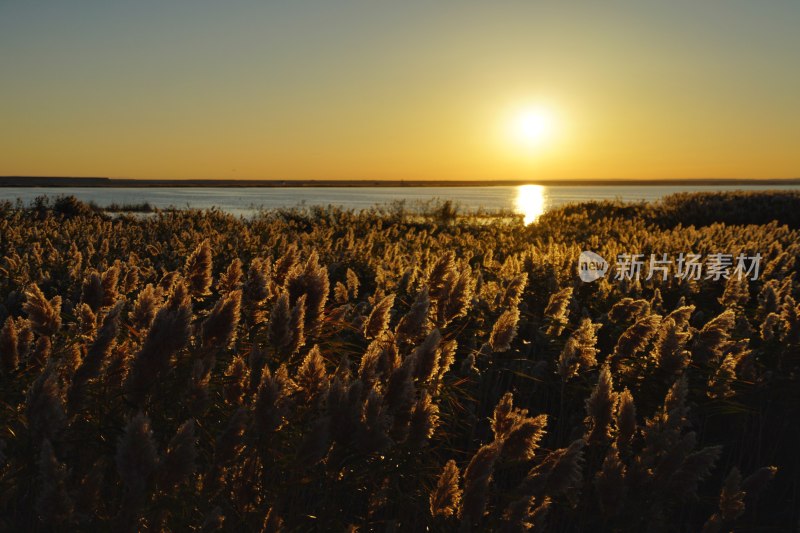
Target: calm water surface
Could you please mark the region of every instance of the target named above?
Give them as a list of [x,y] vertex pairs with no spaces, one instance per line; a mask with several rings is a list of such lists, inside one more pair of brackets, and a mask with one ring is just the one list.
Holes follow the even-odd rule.
[[564,204],[591,200],[616,199],[624,201],[653,201],[677,192],[755,190],[800,190],[798,185],[770,186],[749,185],[745,186],[554,186],[523,185],[517,186],[459,187],[403,187],[251,188],[247,187],[227,188],[20,188],[0,188],[0,199],[13,201],[19,198],[26,203],[41,195],[56,197],[60,195],[73,195],[84,201],[93,201],[99,205],[148,203],[157,208],[175,207],[204,209],[214,207],[235,215],[249,216],[261,209],[322,205],[332,205],[346,208],[361,209],[388,204],[397,200],[406,200],[409,205],[438,199],[455,201],[464,210],[510,210],[524,215],[527,223],[535,220],[541,213]]

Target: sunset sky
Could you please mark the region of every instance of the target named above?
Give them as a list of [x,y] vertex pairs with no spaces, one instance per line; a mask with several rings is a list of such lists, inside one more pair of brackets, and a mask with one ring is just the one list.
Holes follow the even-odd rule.
[[400,1],[104,2],[94,1],[0,2],[0,175],[55,175],[154,178],[370,179],[765,178],[800,177],[800,0],[541,2]]

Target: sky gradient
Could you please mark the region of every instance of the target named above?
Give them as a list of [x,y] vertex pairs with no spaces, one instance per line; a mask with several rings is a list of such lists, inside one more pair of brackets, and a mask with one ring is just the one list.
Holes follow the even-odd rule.
[[[698,2],[694,0],[603,2],[338,1],[246,2],[179,1],[75,1],[0,2],[0,175],[53,175],[149,178],[310,179],[478,179],[779,178],[800,177],[800,3],[796,0]],[[554,118],[553,134],[537,145],[519,142],[510,126],[520,111],[532,107],[547,109]]]

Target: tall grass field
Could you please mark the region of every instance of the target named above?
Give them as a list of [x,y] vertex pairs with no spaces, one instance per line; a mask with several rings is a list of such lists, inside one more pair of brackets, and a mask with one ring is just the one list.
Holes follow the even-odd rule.
[[[791,192],[737,193],[677,194],[655,203],[591,202],[560,207],[526,227],[518,217],[474,217],[449,207],[425,214],[314,208],[266,211],[246,220],[215,210],[176,210],[114,215],[72,198],[0,206],[0,531],[356,531],[563,532],[642,531],[663,532],[792,531],[800,519],[800,194]],[[679,276],[673,264],[663,275],[617,278],[613,263],[627,253],[673,257],[689,254],[761,255],[758,275]],[[579,256],[591,250],[613,265],[605,276],[589,284],[578,276]]]

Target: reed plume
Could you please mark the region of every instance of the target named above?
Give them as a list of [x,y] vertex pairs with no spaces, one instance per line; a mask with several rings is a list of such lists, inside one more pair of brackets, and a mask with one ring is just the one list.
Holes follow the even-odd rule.
[[123,386],[128,374],[130,363],[132,355],[128,344],[117,345],[114,349],[106,367],[104,373],[104,380],[111,390],[120,390]]
[[[646,421],[645,437],[650,443],[649,448],[654,451],[671,449],[677,443],[680,438],[688,416],[687,398],[688,394],[688,382],[685,376],[681,376],[674,383],[669,390],[659,411],[651,418]],[[645,454],[649,451],[645,449]]]
[[517,307],[521,301],[528,279],[528,275],[525,273],[520,273],[511,278],[511,280],[507,283],[499,303],[501,307],[509,308],[512,307]]
[[288,293],[282,292],[278,297],[274,304],[270,313],[268,328],[268,339],[270,343],[277,348],[284,347],[291,343],[291,338],[290,326],[291,318],[291,311]]
[[102,304],[104,296],[102,277],[97,271],[93,271],[84,282],[82,286],[81,295],[82,303],[88,306],[94,313],[98,312]]
[[32,330],[36,333],[42,336],[52,336],[61,328],[61,320],[60,313],[62,300],[60,296],[56,295],[52,299],[48,300],[36,284],[32,284],[25,292],[26,299],[22,306],[22,310],[28,315],[28,319]]
[[134,327],[140,330],[149,328],[161,304],[161,297],[160,290],[156,289],[152,284],[147,284],[139,293],[133,305],[129,315],[129,319]]
[[494,435],[495,441],[503,441],[527,414],[527,409],[516,409],[513,404],[513,394],[507,391],[501,398],[496,405],[490,423]]
[[187,287],[190,295],[197,298],[205,296],[210,294],[210,288],[213,282],[212,255],[210,241],[206,239],[189,255],[186,261],[184,269],[184,273],[187,283]]
[[616,434],[616,444],[618,448],[624,448],[629,444],[635,433],[637,425],[636,414],[636,410],[633,397],[629,390],[626,388],[619,394],[614,414],[617,433]]
[[374,307],[370,313],[363,327],[364,334],[367,339],[374,339],[380,336],[387,328],[389,324],[390,314],[395,298],[395,294],[390,294],[379,301]]
[[242,294],[240,290],[235,290],[225,294],[215,305],[201,327],[201,338],[204,347],[228,348],[235,341],[236,333],[236,329],[239,323],[240,315]]
[[349,300],[349,292],[346,285],[339,281],[334,285],[334,289],[333,293],[335,302],[341,304],[346,304]]
[[582,439],[574,440],[567,448],[559,449],[549,453],[541,462],[529,471],[523,484],[526,491],[534,495],[546,495],[553,497],[563,494],[570,490],[579,488],[582,484],[582,473],[583,451],[585,443]]
[[677,308],[668,314],[663,320],[672,320],[675,324],[677,328],[682,329],[688,327],[690,319],[695,310],[695,305],[685,305]]
[[224,375],[224,382],[223,395],[226,402],[237,407],[241,405],[248,390],[250,371],[243,357],[237,355],[232,358],[230,363],[226,369]]
[[780,333],[779,337],[782,342],[789,343],[795,345],[800,343],[800,305],[796,304],[794,300],[791,296],[786,296],[785,300],[781,307],[780,320]]
[[103,273],[101,277],[101,284],[102,294],[100,303],[100,307],[109,307],[115,304],[119,296],[119,281],[120,269],[116,266],[112,266]]
[[252,304],[257,304],[267,299],[270,295],[270,263],[260,258],[254,258],[251,262],[247,272],[243,288],[243,294],[248,302]]
[[76,371],[82,362],[84,354],[83,348],[79,344],[75,344],[68,348],[62,359],[61,374],[66,383],[71,383],[71,382]]
[[306,336],[309,332],[306,325],[307,322],[306,317],[307,310],[306,301],[306,294],[300,296],[291,311],[290,314],[288,330],[289,335],[287,344],[284,346],[284,350],[290,355],[292,355],[305,345],[306,340]]
[[636,300],[629,297],[621,299],[612,306],[608,313],[608,319],[617,324],[627,323],[633,320],[637,320],[644,317],[649,314],[651,309],[650,304],[647,300],[642,299]]
[[504,459],[512,461],[525,461],[533,459],[538,448],[539,443],[544,436],[548,418],[546,414],[542,414],[535,417],[522,417],[517,421],[502,442],[502,447],[501,454]]
[[343,304],[354,300],[358,297],[360,281],[358,277],[352,269],[348,268],[346,272],[345,283],[337,282],[334,292],[335,300],[339,303]]
[[658,366],[667,376],[673,376],[683,371],[685,367],[689,365],[691,358],[691,353],[685,347],[691,334],[686,331],[682,331],[672,318],[666,318],[661,323],[654,344],[654,352]]
[[168,369],[171,358],[188,342],[190,334],[190,323],[192,316],[191,302],[187,288],[183,283],[177,283],[167,303],[158,311],[148,332],[142,347],[133,360],[125,384],[126,392],[132,402],[140,402],[156,377]]
[[455,257],[453,252],[447,252],[438,259],[432,266],[428,275],[427,287],[428,287],[430,296],[433,301],[440,302],[445,298],[449,290],[451,281],[455,272]]
[[350,298],[355,299],[358,297],[359,291],[360,282],[358,277],[354,271],[348,268],[346,272],[346,283]]
[[414,358],[415,364],[414,376],[422,382],[427,382],[439,372],[439,361],[441,352],[440,348],[442,341],[442,336],[438,329],[434,329],[429,333],[421,344],[415,348],[411,356]]
[[601,369],[597,383],[594,389],[589,397],[586,401],[586,409],[587,415],[586,422],[587,426],[586,441],[590,443],[598,440],[603,441],[610,438],[612,429],[611,424],[613,418],[615,405],[617,404],[617,395],[613,390],[613,382],[611,372],[608,365],[604,365]]
[[81,334],[87,338],[94,336],[97,325],[97,315],[92,310],[90,306],[84,303],[78,305],[76,312]]
[[295,243],[291,243],[284,251],[282,256],[276,260],[273,270],[273,278],[278,285],[283,285],[287,277],[300,260],[300,256],[297,245]]
[[761,325],[759,331],[761,339],[767,342],[777,340],[778,336],[777,331],[779,327],[782,323],[780,314],[775,313],[769,313],[765,318]]
[[544,316],[548,325],[547,332],[548,336],[556,337],[560,336],[568,322],[568,307],[572,299],[573,287],[566,287],[551,295],[544,311]]
[[226,294],[240,289],[242,285],[242,279],[244,275],[242,268],[242,261],[238,258],[234,258],[230,263],[224,273],[219,278],[217,284],[217,289],[220,294]]
[[597,340],[596,334],[602,324],[593,324],[590,319],[584,318],[577,329],[571,334],[564,346],[560,354],[558,362],[558,372],[561,377],[565,381],[578,375],[581,370],[586,370],[597,365],[596,355],[598,351],[595,347]]
[[727,310],[705,324],[701,330],[695,335],[692,346],[692,352],[697,361],[703,363],[717,361],[722,355],[724,351],[729,345],[730,332],[734,328],[735,322],[735,313],[731,310]]
[[439,423],[439,409],[437,405],[433,403],[430,394],[423,392],[420,398],[416,403],[412,411],[408,439],[409,444],[413,446],[419,447],[425,444],[433,435],[435,430]]
[[462,520],[467,523],[476,523],[480,521],[484,514],[495,464],[501,449],[498,443],[493,443],[482,446],[474,455],[463,474],[464,484],[459,515]]
[[445,465],[429,498],[429,507],[432,516],[446,518],[455,515],[459,513],[460,504],[462,492],[459,486],[460,473],[455,461],[451,459]]
[[69,393],[70,403],[76,402],[80,398],[83,387],[90,379],[97,378],[100,374],[103,364],[107,361],[116,341],[119,331],[119,322],[124,303],[120,302],[113,308],[106,315],[94,341],[89,347],[73,377]]
[[645,316],[636,321],[633,325],[626,329],[619,338],[610,359],[613,368],[618,369],[619,367],[632,359],[645,348],[656,334],[661,323],[662,316],[653,314]]
[[140,269],[136,266],[130,266],[125,273],[124,277],[119,285],[118,290],[120,295],[126,295],[132,292],[139,285],[140,277]]
[[431,303],[427,287],[418,293],[408,312],[402,317],[396,328],[396,334],[399,339],[414,339],[425,333],[426,324]]
[[735,393],[732,386],[737,377],[736,372],[736,368],[739,362],[739,354],[731,353],[724,357],[708,381],[708,396],[713,399],[725,399],[733,397]]
[[34,369],[44,368],[50,359],[52,348],[52,343],[49,337],[39,337],[36,342],[33,349],[30,354],[28,360],[29,366]]
[[322,357],[319,345],[314,345],[304,359],[297,371],[297,373],[294,381],[300,394],[304,397],[306,403],[309,403],[326,389],[329,381],[324,359]]
[[458,344],[455,338],[442,342],[439,352],[438,369],[436,380],[441,383],[445,375],[455,361]]
[[735,308],[743,309],[747,304],[750,297],[749,288],[749,283],[747,279],[743,274],[740,278],[739,271],[735,271],[727,280],[723,294],[718,299],[719,303],[726,309]]
[[319,325],[329,293],[328,269],[320,265],[317,252],[312,252],[304,266],[295,266],[286,277],[285,285],[292,303],[296,303],[302,295],[306,296],[304,315],[304,327],[306,332],[314,332]]
[[273,375],[266,367],[262,372],[260,385],[256,394],[254,409],[254,418],[255,426],[261,433],[270,433],[278,430],[283,426],[290,407],[290,395],[295,385],[288,376],[288,371],[286,365],[282,365]]
[[517,328],[520,316],[518,308],[512,308],[503,312],[495,323],[491,332],[488,343],[493,352],[501,353],[509,350],[513,341],[517,334]]
[[442,299],[437,305],[438,323],[443,327],[453,320],[467,315],[472,301],[475,287],[475,282],[470,269],[467,267],[459,273],[454,275],[448,284],[448,291],[446,300]]

